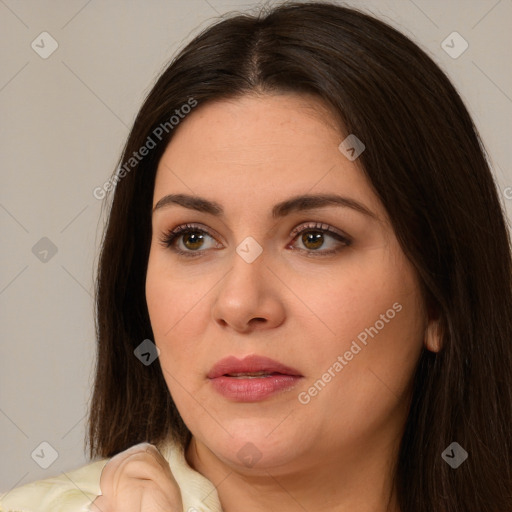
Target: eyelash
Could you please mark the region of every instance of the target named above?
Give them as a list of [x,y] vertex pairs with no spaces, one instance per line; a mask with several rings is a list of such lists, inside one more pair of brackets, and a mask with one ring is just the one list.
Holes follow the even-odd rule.
[[[342,246],[335,249],[320,251],[304,249],[294,249],[302,252],[306,252],[309,256],[319,257],[328,256],[337,253],[345,247],[350,246],[352,242],[349,237],[335,230],[328,225],[316,222],[317,223],[310,223],[296,227],[289,236],[293,236],[293,240],[297,239],[299,235],[307,231],[320,232],[328,235],[342,243]],[[187,257],[196,257],[201,256],[206,250],[190,251],[184,251],[175,247],[174,242],[181,236],[188,233],[197,233],[215,238],[214,234],[207,229],[196,224],[186,224],[177,227],[163,234],[160,241],[163,246],[170,249],[179,255]]]

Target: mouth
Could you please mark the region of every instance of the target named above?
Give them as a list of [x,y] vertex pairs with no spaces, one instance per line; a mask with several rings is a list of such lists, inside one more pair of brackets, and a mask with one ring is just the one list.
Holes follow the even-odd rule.
[[265,357],[253,355],[240,360],[233,356],[223,359],[215,364],[207,376],[211,383],[214,390],[229,400],[237,402],[255,402],[263,400],[277,393],[287,391],[293,388],[303,376],[297,370]]
[[274,375],[285,375],[278,372],[274,372],[270,373],[266,372],[254,372],[250,373],[234,373],[226,374],[223,376],[239,379],[246,378],[251,379],[258,378],[262,378],[262,377],[266,378],[270,377]]
[[269,377],[276,374],[283,375],[302,377],[299,371],[295,369],[273,360],[266,357],[254,355],[250,355],[240,360],[232,355],[217,362],[210,371],[207,376],[209,379],[213,379],[224,376],[236,378],[256,378]]

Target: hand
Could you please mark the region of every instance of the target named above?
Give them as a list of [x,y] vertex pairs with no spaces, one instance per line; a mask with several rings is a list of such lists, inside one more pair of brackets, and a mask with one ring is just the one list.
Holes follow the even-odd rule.
[[140,443],[114,456],[104,467],[100,479],[100,487],[102,494],[95,499],[90,507],[90,512],[182,512],[183,507],[180,489],[171,471],[168,463],[155,446],[148,443]]

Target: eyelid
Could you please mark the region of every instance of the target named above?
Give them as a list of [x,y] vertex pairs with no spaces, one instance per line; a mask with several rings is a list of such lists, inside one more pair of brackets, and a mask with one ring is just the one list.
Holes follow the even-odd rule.
[[203,231],[209,235],[213,237],[217,237],[222,238],[216,231],[201,224],[195,223],[185,223],[187,224],[182,224],[173,229],[168,232],[169,235],[172,234],[178,235],[185,231],[189,229],[192,230]]
[[[170,230],[167,230],[163,232],[160,238],[160,241],[164,247],[171,248],[171,246],[174,242],[182,233],[186,233],[189,231],[194,231],[203,232],[209,236],[215,239],[219,238],[223,239],[217,232],[201,224],[195,223],[185,223],[187,224],[182,224]],[[176,252],[182,252],[181,250],[175,249]],[[194,251],[186,251],[192,254]],[[203,251],[196,251],[197,252],[205,252]]]
[[314,221],[309,221],[311,222],[302,223],[298,226],[294,228],[290,234],[291,237],[294,237],[304,231],[309,230],[315,230],[315,229],[336,235],[344,239],[346,242],[351,243],[352,241],[351,237],[346,233],[342,231],[335,228],[328,224]]

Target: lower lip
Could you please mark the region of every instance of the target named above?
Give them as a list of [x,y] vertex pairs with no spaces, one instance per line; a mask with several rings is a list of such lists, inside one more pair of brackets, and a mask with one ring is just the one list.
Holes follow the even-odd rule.
[[215,390],[225,397],[234,401],[243,402],[249,402],[260,401],[277,393],[289,390],[293,388],[301,378],[300,376],[278,374],[267,377],[255,378],[237,378],[225,376],[210,379]]

